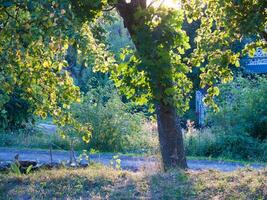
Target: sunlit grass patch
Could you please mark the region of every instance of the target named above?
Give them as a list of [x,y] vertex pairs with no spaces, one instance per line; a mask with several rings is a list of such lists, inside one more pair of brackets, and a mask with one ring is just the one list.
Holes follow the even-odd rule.
[[191,177],[191,181],[195,183],[195,187],[196,195],[199,199],[212,199],[210,198],[219,199],[265,199],[267,196],[267,169],[261,170],[252,170],[248,168],[247,169],[237,170],[233,172],[220,172],[212,170],[200,172],[191,172],[190,177]]

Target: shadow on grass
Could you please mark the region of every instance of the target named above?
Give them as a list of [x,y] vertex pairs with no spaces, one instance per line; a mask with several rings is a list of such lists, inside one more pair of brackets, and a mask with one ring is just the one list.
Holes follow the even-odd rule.
[[58,169],[36,171],[28,175],[0,174],[0,199],[23,199],[21,200],[34,199],[38,200],[45,199],[107,199],[122,200],[141,199],[162,200],[207,199],[266,199],[267,193],[266,186],[267,168],[262,170],[244,169],[231,172],[221,172],[213,170],[205,171],[188,171],[186,172],[173,169],[166,172],[152,172],[153,169],[135,173],[126,171],[115,170],[111,168],[100,165],[93,165],[84,169],[68,169],[64,168]]
[[68,170],[69,169],[51,170],[44,170],[33,173],[27,176],[26,175],[18,176],[10,174],[0,174],[0,199],[72,199],[126,199],[175,199],[187,199],[193,195],[192,189],[192,185],[187,176],[184,172],[179,172],[175,170],[164,173],[158,173],[150,175],[145,173],[134,173],[114,170],[109,168],[93,168],[89,167],[88,169]]
[[167,171],[169,172],[160,172],[156,174],[149,177],[150,182],[149,187],[150,185],[151,195],[151,199],[168,199],[172,200],[183,199],[189,199],[193,197],[194,195],[193,184],[191,180],[187,174],[183,171],[179,171],[175,169],[171,170]]

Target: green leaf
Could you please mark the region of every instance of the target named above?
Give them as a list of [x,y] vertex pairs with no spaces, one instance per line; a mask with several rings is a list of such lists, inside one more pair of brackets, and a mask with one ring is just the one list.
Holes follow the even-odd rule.
[[214,87],[213,90],[214,92],[212,93],[216,96],[218,96],[220,92],[220,91],[218,87]]
[[28,166],[26,170],[26,174],[29,174],[33,167],[33,165],[29,165],[31,166]]
[[17,175],[21,175],[21,172],[19,167],[16,163],[12,163],[11,166],[11,168],[12,172],[16,174]]
[[236,68],[237,67],[240,67],[240,62],[237,60],[235,63]]

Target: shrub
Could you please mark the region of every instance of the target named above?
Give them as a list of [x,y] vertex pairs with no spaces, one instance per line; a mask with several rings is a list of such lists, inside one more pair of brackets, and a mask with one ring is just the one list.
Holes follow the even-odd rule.
[[212,127],[215,127],[225,134],[235,134],[239,135],[243,134],[247,134],[262,141],[267,138],[267,78],[263,76],[264,77],[259,77],[247,78],[237,77],[235,81],[229,84],[221,86],[221,94],[217,101],[220,109],[219,113],[209,112],[207,118],[207,124]]
[[186,152],[188,156],[195,156],[214,157],[214,158],[218,157],[232,159],[243,160],[258,161],[262,161],[267,162],[267,141],[262,142],[246,134],[237,135],[235,134],[221,134],[220,132],[216,132],[215,129],[206,128],[201,130],[196,130],[192,133],[185,132],[185,146]]
[[[31,111],[31,107],[29,103],[24,99],[21,97],[21,93],[20,89],[16,89],[9,97],[9,100],[5,103],[3,107],[0,111],[0,129],[16,129],[25,127],[28,122],[32,122],[33,120],[33,115]],[[0,89],[0,93],[1,95],[1,91]]]
[[[63,138],[59,135],[55,133],[46,133],[41,130],[40,129],[29,124],[27,124],[24,128],[11,131],[11,130],[4,131],[0,131],[0,147],[6,147],[27,148],[48,149],[49,149],[51,145],[53,149],[65,150],[69,150],[70,148],[70,142],[67,138]],[[80,150],[86,147],[83,143],[79,142],[81,143],[76,143],[75,142],[74,147],[76,150]]]
[[78,121],[84,124],[89,124],[92,126],[93,132],[89,147],[101,151],[110,151],[114,152],[123,151],[131,151],[135,150],[142,151],[152,148],[151,139],[153,136],[143,130],[143,125],[146,120],[142,113],[134,113],[131,108],[131,104],[123,103],[113,86],[109,81],[105,86],[100,85],[90,89],[88,93],[85,95],[81,104],[76,104],[72,109],[72,113]]
[[217,100],[220,110],[219,112],[215,113],[211,111],[207,113],[207,126],[209,127],[202,130],[197,130],[189,126],[185,136],[185,143],[187,155],[199,156],[224,157],[234,159],[250,160],[267,161],[267,80],[265,76],[261,77],[257,76],[248,78],[238,77],[230,84],[220,86],[221,95]]

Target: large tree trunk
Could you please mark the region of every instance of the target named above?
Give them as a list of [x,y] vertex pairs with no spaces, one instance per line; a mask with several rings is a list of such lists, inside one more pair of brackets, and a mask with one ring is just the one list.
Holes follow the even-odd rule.
[[[185,155],[183,143],[183,139],[182,132],[179,119],[176,113],[176,108],[170,105],[166,105],[162,102],[157,102],[159,103],[155,103],[157,116],[158,127],[160,146],[162,157],[164,169],[167,169],[173,167],[187,168],[186,158]],[[117,5],[117,9],[122,18],[123,18],[125,27],[127,28],[132,38],[134,38],[136,34],[134,28],[136,25],[140,26],[145,21],[139,20],[135,20],[134,17],[136,12],[139,8],[146,9],[146,0],[131,0],[131,3],[126,3],[125,0],[119,0]],[[139,44],[143,41],[134,41],[137,51],[140,50]],[[161,85],[159,82],[159,86]]]
[[168,105],[166,105],[162,102],[156,105],[156,109],[158,128],[160,147],[162,157],[163,165],[165,170],[172,167],[178,167],[183,169],[187,168],[187,164],[185,154],[183,142],[183,138],[182,131],[179,118],[176,113],[176,109],[172,106]]

